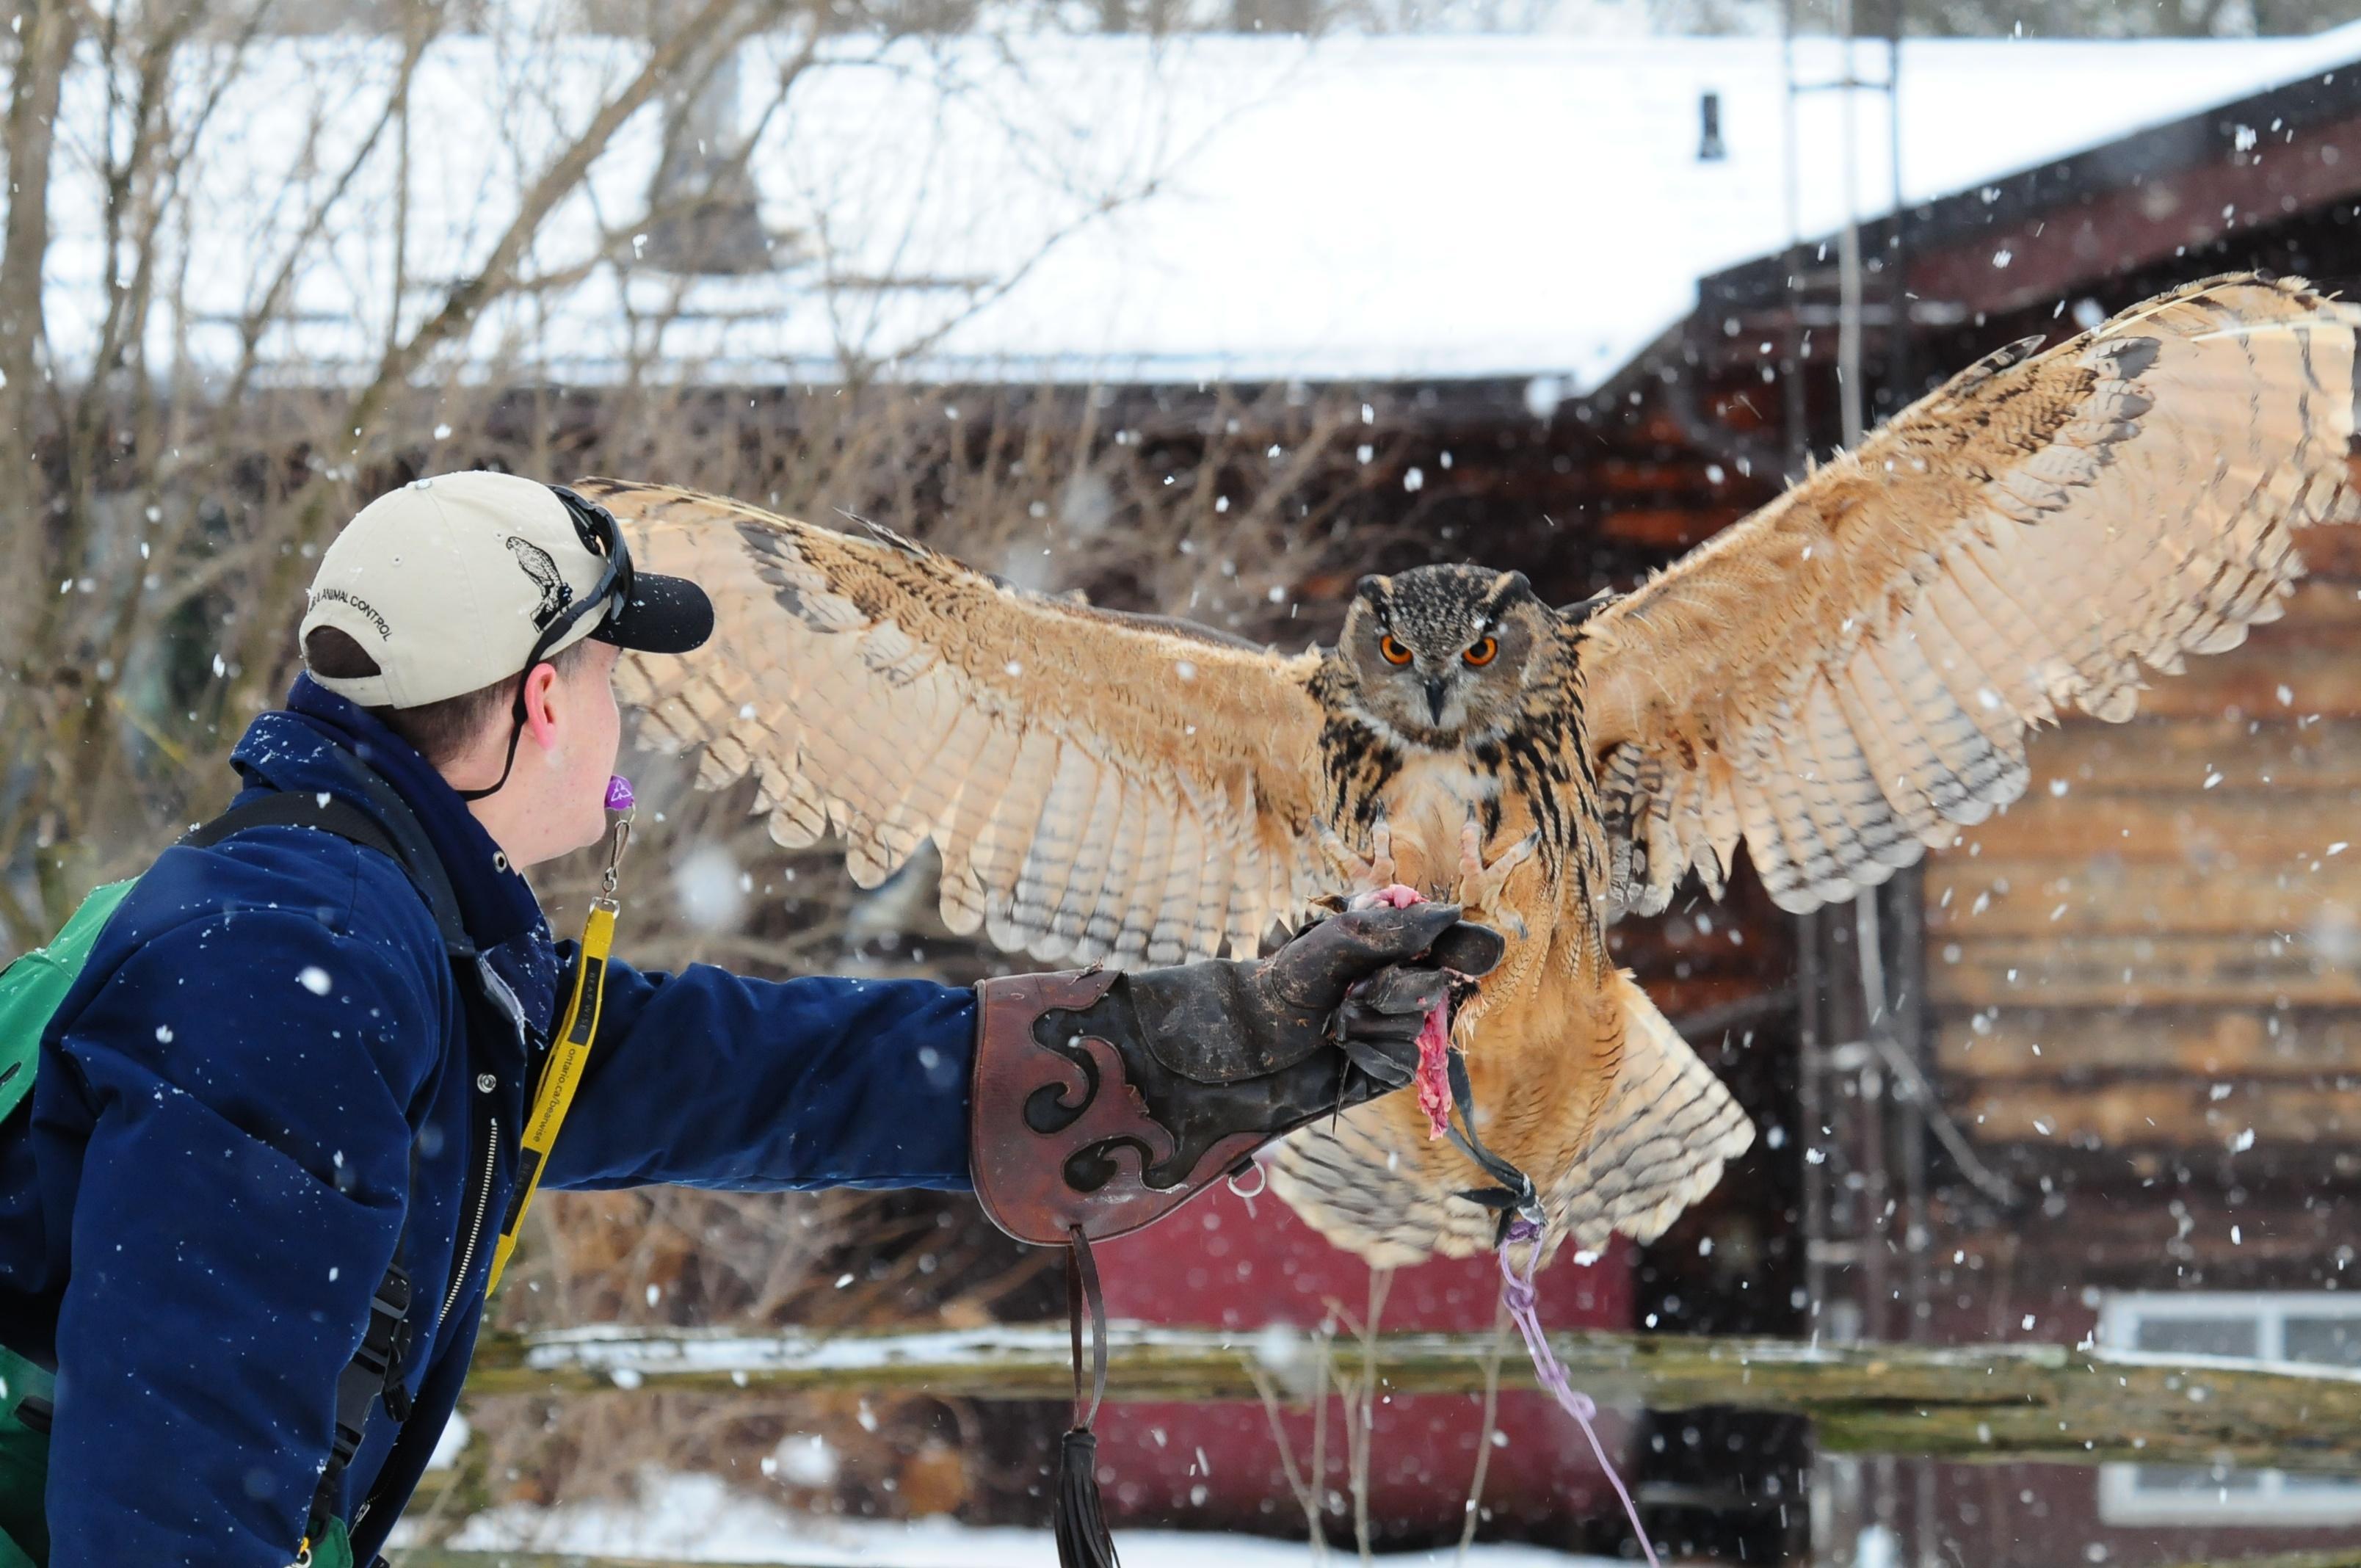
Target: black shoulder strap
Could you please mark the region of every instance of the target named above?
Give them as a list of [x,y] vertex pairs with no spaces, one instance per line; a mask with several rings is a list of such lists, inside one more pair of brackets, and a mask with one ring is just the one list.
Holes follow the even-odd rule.
[[375,803],[405,830],[398,837],[369,814],[337,795],[306,791],[284,791],[228,809],[183,836],[179,843],[196,848],[211,847],[247,828],[267,826],[302,827],[323,831],[390,857],[401,865],[432,914],[447,953],[454,958],[473,958],[476,948],[467,935],[448,874],[425,842],[406,806],[390,789],[357,764],[351,770],[365,789],[373,783],[384,792],[369,791]]
[[381,1398],[389,1414],[397,1423],[406,1422],[412,1405],[402,1376],[414,1326],[409,1317],[412,1296],[412,1281],[397,1257],[373,1294],[362,1343],[340,1375],[335,1389],[334,1426],[330,1456],[321,1475],[306,1519],[306,1542],[315,1544],[323,1539],[342,1501],[346,1475],[363,1442],[371,1409]]
[[305,792],[280,792],[229,809],[187,832],[179,842],[191,847],[208,848],[247,828],[263,826],[301,826],[325,831],[400,860],[400,853],[392,839],[368,815],[348,802],[334,795]]

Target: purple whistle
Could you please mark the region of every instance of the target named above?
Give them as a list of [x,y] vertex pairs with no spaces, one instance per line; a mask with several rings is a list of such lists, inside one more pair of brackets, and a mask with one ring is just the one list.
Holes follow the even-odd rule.
[[610,812],[630,812],[635,807],[635,797],[630,781],[619,775],[610,777],[605,797],[605,809]]

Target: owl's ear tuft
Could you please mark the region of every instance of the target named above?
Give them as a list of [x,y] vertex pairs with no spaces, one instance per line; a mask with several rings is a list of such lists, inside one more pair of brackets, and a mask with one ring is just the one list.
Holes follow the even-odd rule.
[[1390,577],[1372,574],[1362,576],[1356,585],[1355,592],[1357,597],[1367,601],[1374,608],[1382,608],[1388,600],[1392,586]]
[[1496,577],[1489,597],[1496,607],[1505,608],[1509,604],[1534,598],[1529,579],[1523,572],[1512,570],[1501,573]]

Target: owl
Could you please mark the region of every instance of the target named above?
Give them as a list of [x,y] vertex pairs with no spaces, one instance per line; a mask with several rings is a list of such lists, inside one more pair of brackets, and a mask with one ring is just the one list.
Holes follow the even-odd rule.
[[[2069,707],[2124,720],[2146,683],[2274,618],[2301,572],[2296,531],[2351,521],[2356,312],[2294,280],[2235,275],[2178,290],[2043,352],[2030,340],[1982,359],[1763,509],[1627,593],[1556,609],[1516,572],[1447,565],[1362,580],[1334,646],[1285,654],[1180,620],[1118,613],[1011,587],[882,529],[858,538],[674,488],[597,479],[580,487],[623,519],[639,563],[702,582],[717,604],[718,635],[697,655],[625,661],[620,684],[648,742],[693,754],[705,785],[752,778],[774,839],[796,847],[839,836],[856,881],[875,886],[932,841],[948,925],[1051,962],[1135,966],[1245,951],[1323,903],[1395,882],[1459,903],[1508,935],[1508,955],[1455,1015],[1481,1142],[1533,1179],[1556,1240],[1650,1239],[1711,1187],[1753,1134],[1729,1093],[1608,952],[1609,928],[1626,913],[1661,911],[1690,878],[1719,895],[1742,845],[1773,899],[1796,912],[1854,896],[2023,792],[2028,735]],[[1381,1266],[1489,1248],[1497,1233],[1484,1177],[1403,1093],[1294,1134],[1275,1153],[1272,1186],[1331,1240]]]

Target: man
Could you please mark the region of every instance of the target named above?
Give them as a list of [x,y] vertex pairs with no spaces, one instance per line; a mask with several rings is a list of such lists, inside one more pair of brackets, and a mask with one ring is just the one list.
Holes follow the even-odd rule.
[[[694,584],[633,573],[614,520],[568,492],[502,474],[424,478],[365,508],[324,555],[300,630],[307,673],[236,749],[246,789],[225,819],[162,855],[115,908],[41,1035],[33,1093],[0,1131],[0,1527],[31,1562],[253,1564],[373,1560],[456,1400],[483,1310],[487,1259],[518,1183],[518,1133],[577,955],[553,940],[522,872],[598,840],[620,725],[609,678],[622,648],[658,657],[701,644],[713,612]],[[1045,1235],[1126,1227],[1170,1207],[1269,1136],[1408,1080],[1421,1017],[1444,995],[1444,976],[1409,961],[1450,935],[1456,910],[1424,905],[1337,916],[1261,960],[958,989],[918,981],[745,980],[700,965],[671,976],[609,963],[593,1051],[541,1181],[563,1189],[676,1182],[740,1189],[980,1185],[996,1219]],[[1056,1050],[1086,1031],[1126,1081],[1089,1118],[1042,1112],[1081,1077]],[[1111,1152],[1178,1148],[1159,1177]]]

